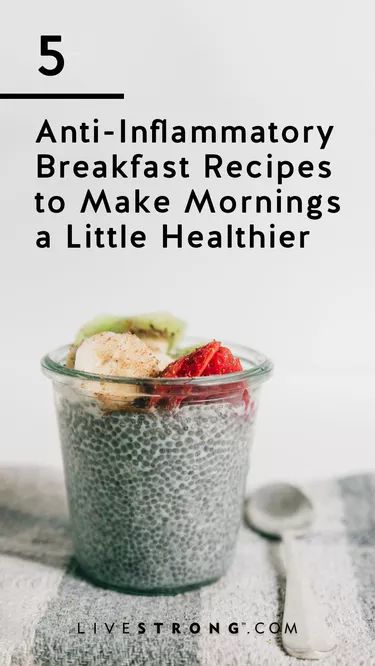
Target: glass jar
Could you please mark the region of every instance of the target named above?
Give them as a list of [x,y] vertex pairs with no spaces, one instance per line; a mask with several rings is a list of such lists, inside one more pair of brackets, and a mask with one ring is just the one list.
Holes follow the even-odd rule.
[[[270,374],[273,365],[264,356],[253,350],[230,344],[232,352],[241,359],[244,370],[236,373],[191,379],[177,378],[140,379],[94,375],[68,368],[65,364],[68,346],[44,356],[42,363],[43,370],[52,379],[63,455],[66,484],[76,558],[84,573],[97,583],[135,593],[175,593],[210,583],[224,574],[231,562],[242,514],[249,455],[258,403],[260,385]],[[200,341],[188,339],[186,344],[197,345]]]

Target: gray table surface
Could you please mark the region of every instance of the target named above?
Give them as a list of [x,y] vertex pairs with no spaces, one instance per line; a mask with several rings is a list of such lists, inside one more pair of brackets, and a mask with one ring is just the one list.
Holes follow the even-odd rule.
[[[132,596],[96,587],[80,576],[74,563],[62,479],[58,471],[43,468],[2,467],[0,473],[0,666],[7,666],[170,666],[253,666],[304,663],[283,654],[279,632],[274,634],[269,629],[270,624],[281,620],[284,585],[281,551],[278,543],[264,540],[244,527],[240,531],[235,560],[226,577],[214,584],[193,592],[170,597]],[[316,504],[317,516],[312,535],[298,542],[317,591],[326,607],[328,620],[332,623],[339,648],[323,663],[350,666],[375,665],[375,477],[370,474],[308,485],[306,489]],[[220,634],[209,632],[209,622],[220,625]],[[172,621],[180,624],[181,634],[172,634]],[[188,629],[192,623],[199,623],[200,631],[194,634]],[[229,623],[238,623],[238,633],[229,633]],[[263,621],[264,634],[257,633],[254,626]],[[145,633],[138,634],[138,622],[144,622]],[[155,622],[163,623],[157,635]],[[123,622],[128,633],[123,634]]]

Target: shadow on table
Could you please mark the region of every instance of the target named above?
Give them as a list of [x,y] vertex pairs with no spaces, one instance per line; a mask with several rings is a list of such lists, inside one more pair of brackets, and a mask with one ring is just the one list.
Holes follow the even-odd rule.
[[16,466],[18,467],[0,467],[0,554],[15,556],[29,560],[37,561],[53,567],[63,568],[72,553],[72,545],[69,532],[68,515],[62,474],[58,470],[46,468]]

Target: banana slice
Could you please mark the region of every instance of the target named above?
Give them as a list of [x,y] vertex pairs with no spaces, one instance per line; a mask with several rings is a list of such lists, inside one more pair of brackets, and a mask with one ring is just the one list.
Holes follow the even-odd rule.
[[137,335],[149,348],[155,352],[167,354],[169,343],[167,339],[159,337],[153,337],[142,333]]
[[159,372],[165,369],[173,359],[168,353],[169,343],[167,339],[151,337],[143,334],[139,335],[140,339],[151,349],[154,355],[157,359],[159,364]]
[[[162,365],[156,355],[145,342],[132,333],[121,334],[109,332],[104,332],[92,336],[83,341],[76,351],[75,369],[89,373],[107,375],[119,377],[132,377],[141,378],[154,377],[159,374]],[[92,393],[102,402],[106,409],[119,409],[123,401],[136,398],[140,391],[140,386],[129,384],[116,384],[104,380],[100,382],[83,382],[84,389]]]

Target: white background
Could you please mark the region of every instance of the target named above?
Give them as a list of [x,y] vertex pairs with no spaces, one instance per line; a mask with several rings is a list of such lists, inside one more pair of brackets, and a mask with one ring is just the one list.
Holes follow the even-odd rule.
[[[253,483],[276,478],[301,479],[342,474],[374,467],[374,263],[373,169],[374,151],[373,5],[372,1],[256,2],[242,1],[97,3],[67,0],[63,3],[40,2],[9,2],[3,10],[0,31],[0,88],[4,91],[125,91],[126,102],[0,101],[0,167],[2,331],[1,431],[1,463],[61,465],[50,383],[41,374],[38,361],[44,352],[70,340],[82,322],[100,312],[129,313],[165,309],[189,320],[191,334],[233,340],[259,349],[275,360],[275,377],[264,386],[251,474]],[[36,136],[45,117],[56,126],[95,119],[111,129],[122,116],[134,123],[148,124],[153,118],[166,117],[171,124],[279,124],[336,126],[325,151],[319,151],[319,143],[271,146],[273,156],[294,161],[329,159],[334,173],[328,181],[293,179],[288,191],[305,195],[325,192],[341,196],[342,212],[317,221],[268,216],[264,223],[277,222],[283,229],[295,224],[311,229],[306,250],[160,250],[156,241],[161,223],[183,221],[187,228],[219,228],[222,223],[244,224],[253,221],[243,216],[183,216],[180,211],[187,185],[176,180],[138,183],[149,193],[169,193],[174,202],[169,216],[115,216],[114,224],[124,222],[149,228],[153,241],[145,250],[68,250],[63,247],[65,223],[83,224],[76,210],[88,183],[73,180],[36,182]],[[62,34],[66,67],[61,75],[49,79],[38,72],[40,34]],[[136,146],[122,146],[110,143],[42,148],[64,159],[101,159],[113,153],[140,152]],[[33,195],[40,190],[68,198],[66,213],[51,217],[34,214]],[[185,154],[198,164],[205,147],[143,147],[149,158],[170,159]],[[212,191],[249,194],[274,192],[274,184],[223,180]],[[239,146],[213,147],[231,160],[265,156],[270,147]],[[35,248],[35,231],[41,228],[53,229],[56,242],[50,251]],[[135,183],[107,182],[107,191],[124,195]],[[108,224],[107,215],[84,221]],[[187,186],[203,186],[197,176]]]

